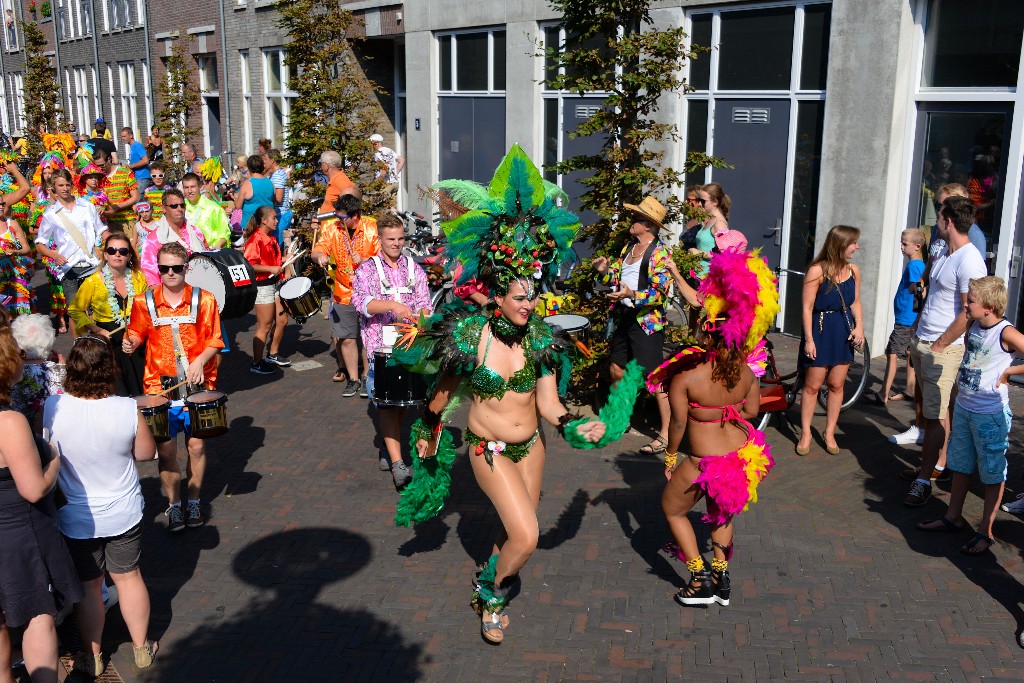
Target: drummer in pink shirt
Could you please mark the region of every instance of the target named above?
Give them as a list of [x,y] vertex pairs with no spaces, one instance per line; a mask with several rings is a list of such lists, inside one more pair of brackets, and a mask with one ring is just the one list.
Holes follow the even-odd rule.
[[210,250],[200,229],[185,220],[185,199],[183,193],[175,188],[168,188],[162,196],[163,216],[152,224],[152,232],[147,236],[141,257],[141,267],[151,288],[160,286],[161,280],[157,265],[157,252],[163,244],[176,242],[185,248],[189,255],[197,251],[205,251]]
[[[378,220],[377,225],[381,247],[379,254],[362,262],[356,271],[353,284],[352,305],[361,316],[361,335],[369,368],[367,382],[370,398],[374,398],[374,353],[385,346],[384,337],[385,326],[417,320],[420,314],[431,315],[431,306],[426,276],[422,268],[402,252],[405,240],[404,224],[395,214],[388,214]],[[399,439],[405,408],[380,406],[380,428],[387,455],[380,458],[380,468],[385,471],[390,468],[396,487],[401,488],[411,480],[412,476],[403,460]]]

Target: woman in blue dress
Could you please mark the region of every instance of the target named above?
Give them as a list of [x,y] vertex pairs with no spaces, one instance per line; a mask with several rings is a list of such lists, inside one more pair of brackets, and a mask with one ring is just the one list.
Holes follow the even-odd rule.
[[827,382],[826,425],[822,436],[828,453],[834,455],[839,453],[835,432],[843,397],[844,385],[855,348],[860,348],[864,342],[862,309],[860,294],[860,271],[850,260],[859,248],[860,229],[839,224],[830,230],[823,247],[809,267],[804,280],[802,294],[802,322],[803,332],[798,366],[806,371],[801,400],[801,433],[795,450],[798,455],[807,455],[810,449],[812,420],[818,394],[822,385]]

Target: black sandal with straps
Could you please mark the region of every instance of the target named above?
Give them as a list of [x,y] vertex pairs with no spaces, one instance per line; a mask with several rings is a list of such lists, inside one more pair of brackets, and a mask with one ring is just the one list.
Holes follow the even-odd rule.
[[684,606],[707,605],[716,602],[711,581],[711,572],[706,567],[700,571],[692,573],[690,582],[687,586],[679,590],[674,598],[677,603]]

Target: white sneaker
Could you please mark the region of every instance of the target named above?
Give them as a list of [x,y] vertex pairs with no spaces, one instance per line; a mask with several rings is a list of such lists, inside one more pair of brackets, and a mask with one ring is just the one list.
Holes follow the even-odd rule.
[[1000,506],[1003,511],[1015,514],[1019,514],[1024,513],[1024,493],[1022,493],[1017,495],[1016,500],[1011,502],[1005,503]]
[[888,437],[889,442],[900,445],[907,445],[914,444],[921,445],[924,441],[924,431],[919,429],[916,425],[911,425],[907,430],[901,433],[895,434]]

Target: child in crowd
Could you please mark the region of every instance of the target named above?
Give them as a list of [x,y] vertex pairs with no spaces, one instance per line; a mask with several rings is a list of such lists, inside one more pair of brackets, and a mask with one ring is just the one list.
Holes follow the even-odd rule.
[[1011,375],[1024,374],[1024,365],[1012,367],[1014,353],[1024,354],[1024,335],[1003,318],[1008,298],[1005,282],[999,277],[988,276],[970,280],[966,310],[970,325],[967,332],[966,348],[957,377],[958,394],[954,410],[947,455],[947,468],[954,473],[949,505],[945,516],[920,522],[916,527],[923,531],[959,531],[966,525],[961,513],[975,470],[984,486],[983,515],[976,534],[960,551],[965,554],[977,555],[987,552],[994,542],[992,528],[1007,476],[1007,453],[1012,414],[1009,405],[1007,384]]
[[907,361],[907,377],[904,391],[893,394],[891,392],[899,361],[908,359],[907,353],[912,335],[912,327],[917,318],[919,306],[915,304],[923,298],[923,289],[921,281],[925,268],[923,257],[925,245],[925,236],[923,231],[917,228],[908,228],[901,234],[901,253],[909,259],[905,267],[894,298],[895,325],[886,348],[886,368],[881,399],[883,404],[891,400],[914,399],[916,381],[915,372],[911,364]]
[[154,216],[154,210],[151,204],[147,201],[141,201],[135,204],[134,208],[138,219],[135,225],[135,236],[133,241],[133,245],[138,253],[141,253],[148,235],[156,228]]

